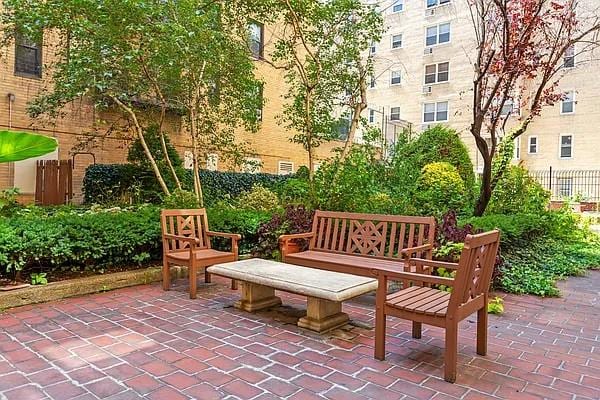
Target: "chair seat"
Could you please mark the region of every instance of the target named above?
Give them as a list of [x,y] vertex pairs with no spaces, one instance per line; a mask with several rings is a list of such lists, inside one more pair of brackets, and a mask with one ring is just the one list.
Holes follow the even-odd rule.
[[309,267],[323,269],[352,274],[373,277],[371,270],[375,269],[380,270],[399,271],[403,271],[404,263],[401,259],[396,260],[382,259],[369,256],[365,256],[308,250],[306,251],[286,255],[286,262]]
[[[235,256],[233,253],[220,251],[212,249],[201,249],[194,252],[195,260],[199,262],[201,266],[204,265],[208,262],[213,263],[227,262],[235,260]],[[167,254],[167,258],[174,261],[177,261],[186,263],[190,261],[190,254],[189,250],[180,250],[182,251],[171,252]]]
[[386,296],[386,305],[391,307],[416,313],[442,317],[446,315],[451,293],[441,290],[427,287],[413,286],[388,295]]

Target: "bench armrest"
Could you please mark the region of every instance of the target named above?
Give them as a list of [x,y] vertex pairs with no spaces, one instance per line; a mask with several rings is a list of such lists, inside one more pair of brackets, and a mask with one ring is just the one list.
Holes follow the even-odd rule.
[[430,252],[434,249],[432,244],[423,244],[423,245],[412,247],[406,248],[402,250],[400,252],[403,259],[409,258],[414,254],[418,252],[419,252],[425,253]]
[[408,261],[409,265],[420,265],[424,267],[424,268],[428,267],[443,268],[447,269],[456,270],[460,267],[458,263],[445,262],[419,258],[409,258]]
[[207,231],[206,234],[210,237],[218,237],[229,238],[231,241],[231,253],[235,254],[237,256],[239,252],[238,241],[242,239],[240,234],[236,234],[219,232],[211,231]]
[[396,280],[409,281],[441,285],[450,286],[454,286],[454,279],[450,278],[429,275],[425,274],[409,272],[394,271],[373,269],[371,273],[379,278],[379,288],[387,288],[387,280]]

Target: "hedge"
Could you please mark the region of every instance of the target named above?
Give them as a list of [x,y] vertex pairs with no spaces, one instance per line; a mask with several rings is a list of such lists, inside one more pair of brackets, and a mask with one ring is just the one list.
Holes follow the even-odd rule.
[[[83,183],[84,202],[88,204],[96,203],[100,204],[113,203],[131,203],[145,202],[158,203],[160,199],[160,189],[152,172],[142,167],[132,164],[98,164],[89,166],[86,170]],[[206,205],[211,205],[220,200],[227,197],[237,197],[243,192],[251,190],[254,185],[261,185],[271,189],[275,189],[284,182],[291,177],[262,173],[253,174],[249,173],[226,172],[202,170],[199,173],[202,184]],[[190,177],[182,177],[183,181],[191,181]],[[192,174],[187,169],[184,174]]]

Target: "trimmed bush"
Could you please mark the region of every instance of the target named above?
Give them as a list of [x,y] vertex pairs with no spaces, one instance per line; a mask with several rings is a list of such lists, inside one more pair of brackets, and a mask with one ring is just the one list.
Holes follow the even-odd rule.
[[[207,209],[209,228],[213,231],[242,234],[242,238],[239,250],[240,254],[245,254],[250,253],[255,244],[258,242],[258,230],[260,225],[270,220],[272,213],[263,211],[243,210],[224,205],[219,205],[215,207]],[[217,238],[213,238],[214,247],[223,250],[228,250],[230,242],[228,239]]]
[[279,206],[279,200],[276,194],[270,190],[259,185],[256,185],[251,191],[242,193],[237,199],[237,203],[239,208],[247,210],[262,211],[271,211],[277,209]]
[[550,193],[544,189],[542,185],[529,176],[528,172],[525,168],[518,166],[509,166],[498,183],[493,192],[491,200],[486,210],[488,214],[540,213],[543,213],[547,208],[550,198]]
[[418,203],[418,208],[426,215],[434,215],[439,217],[449,209],[454,210],[459,210],[464,208],[464,200],[465,186],[463,181],[456,168],[452,165],[446,162],[434,162],[424,166],[417,182],[417,190],[416,195]]

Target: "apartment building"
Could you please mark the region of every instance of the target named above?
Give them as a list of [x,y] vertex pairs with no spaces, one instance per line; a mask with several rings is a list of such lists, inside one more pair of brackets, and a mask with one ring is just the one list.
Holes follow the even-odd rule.
[[[482,170],[482,161],[468,129],[471,121],[473,62],[475,55],[474,32],[467,0],[383,0],[375,3],[383,15],[387,30],[381,41],[373,44],[369,52],[374,55],[375,71],[369,86],[369,106],[366,117],[370,122],[381,127],[388,141],[393,141],[398,132],[409,125],[415,134],[434,124],[442,124],[455,128],[468,147],[476,169]],[[600,201],[600,157],[597,150],[600,146],[600,80],[594,78],[600,69],[600,61],[579,60],[570,53],[565,58],[566,73],[559,86],[567,95],[566,99],[552,107],[546,107],[525,134],[516,141],[515,160],[533,171],[539,171],[540,180],[552,189],[554,197],[569,197],[577,194]],[[582,0],[580,4],[582,12],[590,12],[599,6],[595,0]],[[520,114],[516,108],[511,117],[515,123]],[[507,111],[514,105],[506,105]]]
[[[59,160],[70,159],[74,160],[73,183],[75,201],[80,200],[83,177],[87,166],[93,163],[126,163],[127,151],[133,137],[125,117],[117,111],[100,113],[85,99],[69,104],[60,117],[32,120],[27,113],[27,105],[45,86],[51,84],[50,75],[44,68],[53,53],[53,38],[45,34],[43,45],[22,39],[7,48],[0,49],[0,130],[17,130],[37,132],[57,138],[59,146],[57,151],[41,158]],[[272,51],[276,36],[276,27],[263,25],[253,21],[249,26],[252,52],[255,59],[257,76],[264,81],[263,95],[265,102],[263,109],[258,111],[261,117],[261,127],[257,133],[247,133],[240,130],[237,135],[239,140],[248,142],[253,151],[247,171],[286,174],[294,172],[302,165],[307,165],[307,156],[301,145],[290,142],[292,134],[280,126],[278,118],[281,112],[286,88],[282,70],[273,69],[262,57]],[[36,184],[36,159],[0,165],[0,188],[18,187],[23,195],[23,201],[33,201]],[[191,156],[188,135],[181,134],[183,127],[181,119],[170,118],[168,125],[171,140],[184,159],[187,166],[191,168]],[[230,168],[217,154],[208,154],[205,168],[213,170],[226,170]],[[316,158],[320,160],[329,157],[333,148],[341,145],[340,141],[324,144],[317,151]]]

